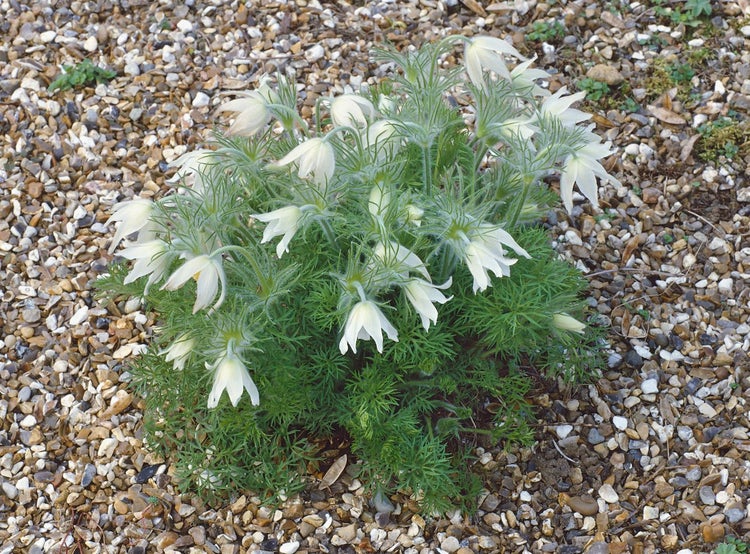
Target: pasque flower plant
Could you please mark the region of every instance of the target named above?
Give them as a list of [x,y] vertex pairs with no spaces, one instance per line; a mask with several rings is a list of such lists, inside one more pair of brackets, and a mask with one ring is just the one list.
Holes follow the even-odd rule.
[[[556,200],[547,183],[558,181],[565,208],[572,212],[575,186],[595,205],[599,180],[616,182],[599,161],[613,152],[585,123],[589,116],[573,106],[583,95],[547,90],[546,75],[503,39],[451,37],[414,51],[383,50],[378,56],[395,67],[392,79],[360,91],[318,100],[311,122],[300,117],[294,78],[281,76],[219,106],[217,126],[228,125],[226,133],[177,160],[177,192],[155,201],[136,199],[117,205],[109,222],[119,223],[111,249],[126,241],[118,255],[134,265],[116,265],[101,288],[142,297],[163,319],[151,351],[134,364],[135,377],[148,409],[147,431],[154,447],[175,458],[185,483],[204,489],[294,490],[296,470],[317,453],[321,440],[338,431],[347,434],[352,454],[361,459],[360,477],[376,490],[413,494],[431,508],[443,509],[471,499],[477,484],[464,463],[472,444],[531,438],[526,393],[533,383],[522,368],[533,367],[547,376],[572,380],[594,368],[598,343],[584,315],[583,284],[576,270],[558,258],[537,221]],[[445,68],[445,55],[463,46],[465,67]]]

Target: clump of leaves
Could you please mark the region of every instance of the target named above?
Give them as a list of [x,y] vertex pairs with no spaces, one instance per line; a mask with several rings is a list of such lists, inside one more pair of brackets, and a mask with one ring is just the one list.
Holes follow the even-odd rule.
[[750,552],[750,545],[744,541],[734,537],[727,537],[724,542],[718,545],[716,549],[716,554],[745,554]]
[[537,42],[553,42],[562,39],[565,35],[565,28],[563,24],[556,20],[551,21],[537,21],[532,24],[532,29],[526,35],[529,40]]
[[670,23],[676,25],[682,24],[692,28],[697,28],[703,24],[712,14],[712,8],[710,0],[687,0],[682,7],[673,7],[665,5],[664,0],[654,0],[654,14],[666,23]]
[[579,89],[587,92],[586,98],[591,101],[597,102],[606,96],[610,94],[611,90],[607,83],[587,77],[578,81],[577,86]]
[[750,128],[747,124],[743,124],[730,117],[723,117],[718,120],[701,125],[698,129],[701,137],[696,146],[696,151],[700,159],[707,161],[716,161],[722,156],[730,160],[735,158],[741,151],[746,152],[750,147]]
[[85,59],[74,66],[63,65],[63,73],[58,77],[49,85],[48,89],[51,93],[57,90],[67,90],[73,88],[94,84],[107,83],[117,75],[117,71],[102,68],[95,65],[88,59]]

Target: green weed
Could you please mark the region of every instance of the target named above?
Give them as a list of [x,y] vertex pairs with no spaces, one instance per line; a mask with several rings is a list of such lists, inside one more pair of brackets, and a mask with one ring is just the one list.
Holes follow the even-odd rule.
[[58,77],[49,85],[48,89],[51,93],[57,90],[67,90],[73,88],[108,82],[117,75],[116,71],[101,68],[95,65],[88,59],[85,59],[74,67],[72,66],[63,66],[63,74]]

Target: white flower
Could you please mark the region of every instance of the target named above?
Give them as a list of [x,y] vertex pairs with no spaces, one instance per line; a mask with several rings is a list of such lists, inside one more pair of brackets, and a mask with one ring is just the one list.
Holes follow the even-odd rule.
[[169,268],[172,258],[169,254],[168,246],[165,241],[158,239],[148,241],[127,247],[120,251],[119,255],[129,260],[135,260],[133,268],[124,280],[125,284],[131,283],[144,276],[150,275],[145,288],[145,294],[152,284],[161,280],[166,274]]
[[178,337],[166,348],[158,352],[162,355],[165,355],[165,360],[169,362],[173,362],[173,368],[176,370],[183,370],[186,362],[192,351],[195,345],[195,340],[186,333],[184,333]]
[[208,398],[208,409],[216,408],[224,390],[226,391],[233,406],[237,406],[243,391],[247,391],[253,405],[259,405],[259,392],[243,362],[230,346],[222,357],[214,365],[206,364],[206,368],[214,371],[214,378],[213,385]]
[[220,258],[202,254],[190,259],[173,273],[162,287],[162,289],[173,291],[181,287],[190,279],[197,275],[197,288],[196,301],[193,308],[194,313],[208,306],[213,300],[216,295],[221,283],[221,295],[211,310],[216,310],[223,302],[226,290],[226,278]]
[[585,324],[565,313],[555,313],[552,317],[552,323],[556,328],[567,331],[575,332],[584,334]]
[[568,96],[564,96],[567,92],[567,88],[563,87],[555,93],[544,100],[541,107],[540,118],[550,116],[558,118],[564,126],[571,127],[592,117],[591,115],[570,107],[573,103],[583,99],[586,93],[582,91]]
[[407,273],[411,271],[415,271],[423,275],[426,279],[430,279],[424,263],[416,254],[409,249],[395,242],[392,241],[386,244],[382,243],[378,243],[374,249],[373,254],[382,261],[385,266],[393,269],[398,272],[402,272]]
[[465,48],[464,59],[466,72],[469,78],[475,86],[484,88],[486,84],[484,79],[483,70],[487,69],[510,81],[512,77],[505,63],[503,56],[510,55],[520,60],[525,59],[511,44],[499,38],[484,36],[472,38]]
[[[596,178],[619,185],[619,181],[608,173],[597,160],[612,154],[609,142],[605,143],[592,142],[565,158],[560,183],[560,194],[566,209],[571,213],[573,206],[573,187],[576,183],[579,189],[594,205],[598,207],[598,191]],[[592,138],[599,139],[596,135],[591,134]]]
[[364,137],[365,146],[369,148],[376,147],[382,147],[395,142],[396,134],[396,127],[392,121],[385,119],[381,119],[371,124],[367,127],[367,131]]
[[265,127],[270,120],[272,115],[267,105],[271,103],[276,103],[277,99],[276,93],[263,83],[257,90],[243,93],[243,97],[232,100],[220,106],[217,111],[219,113],[227,111],[239,113],[227,132],[229,135],[246,136],[253,136]]
[[532,95],[545,97],[550,95],[549,90],[543,88],[536,84],[536,80],[541,79],[548,79],[551,75],[543,70],[530,67],[535,59],[530,59],[517,65],[510,73],[512,84],[514,88],[522,90],[530,90]]
[[390,340],[398,342],[398,336],[397,331],[374,302],[365,300],[357,303],[350,312],[346,322],[343,336],[339,344],[340,351],[344,355],[349,348],[356,354],[356,343],[357,339],[366,340],[371,338],[375,341],[378,352],[383,353],[383,339],[382,332],[384,331]]
[[429,331],[430,323],[436,323],[438,314],[433,302],[444,304],[453,297],[446,297],[439,289],[443,290],[451,286],[453,277],[449,277],[448,281],[442,285],[435,285],[421,279],[412,279],[404,286],[404,290],[408,299],[420,316],[423,325],[426,331]]
[[372,103],[367,99],[361,96],[354,94],[345,94],[335,97],[331,103],[330,110],[331,118],[335,126],[349,126],[357,128],[362,128],[366,126],[368,122],[375,114],[375,109]]
[[138,240],[142,240],[147,237],[141,235],[147,235],[150,239],[152,222],[150,218],[153,212],[154,205],[152,201],[140,198],[136,198],[131,200],[119,203],[114,206],[112,214],[105,224],[107,225],[113,222],[120,222],[112,242],[108,250],[110,254],[114,252],[119,243],[127,236],[133,233],[139,232]]
[[319,184],[324,184],[332,177],[335,170],[335,155],[333,147],[327,142],[321,138],[311,138],[297,146],[290,152],[275,164],[281,166],[297,161],[298,165],[298,174],[300,178],[306,178],[312,174],[313,181]]
[[201,148],[196,150],[187,152],[180,156],[169,164],[170,167],[178,167],[177,171],[169,181],[171,183],[179,182],[192,176],[193,180],[192,188],[199,192],[203,190],[203,180],[201,175],[211,163],[213,159],[214,151]]
[[502,277],[510,274],[510,266],[516,263],[516,259],[507,257],[503,245],[510,247],[518,254],[530,259],[529,254],[514,240],[510,234],[498,227],[487,224],[481,224],[473,233],[464,249],[464,259],[474,279],[472,292],[483,291],[491,285],[488,271],[494,273],[496,277]]
[[289,251],[288,245],[292,238],[299,228],[299,224],[303,213],[301,209],[295,206],[288,206],[263,214],[254,214],[252,217],[268,224],[265,228],[261,242],[262,244],[268,242],[276,236],[283,235],[282,239],[278,244],[276,250],[277,255],[280,259],[284,253]]

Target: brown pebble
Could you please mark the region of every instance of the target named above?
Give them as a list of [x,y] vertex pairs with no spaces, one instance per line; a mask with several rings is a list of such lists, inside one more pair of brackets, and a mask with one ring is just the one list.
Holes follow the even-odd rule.
[[40,198],[44,191],[44,187],[42,183],[34,181],[27,183],[27,192],[32,198],[36,199]]
[[725,532],[723,525],[717,523],[713,524],[707,523],[701,527],[701,533],[703,538],[706,543],[714,543],[719,541],[724,538]]
[[596,500],[591,495],[583,495],[579,496],[570,497],[567,501],[568,506],[573,510],[585,516],[592,516],[598,513],[599,508]]

